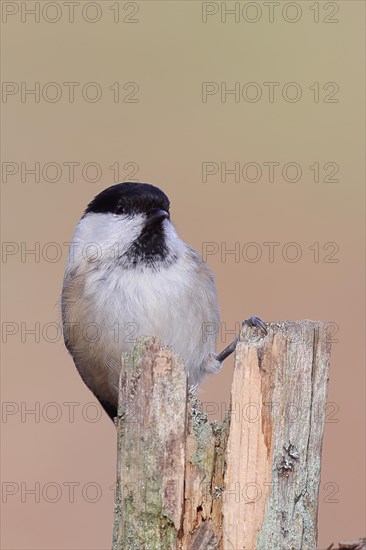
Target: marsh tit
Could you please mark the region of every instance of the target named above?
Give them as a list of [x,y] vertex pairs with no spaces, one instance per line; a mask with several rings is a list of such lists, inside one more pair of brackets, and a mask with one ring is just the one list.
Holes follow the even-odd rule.
[[[170,220],[169,199],[162,190],[150,184],[125,182],[105,189],[89,203],[74,233],[64,277],[61,303],[64,337],[65,343],[84,382],[97,398],[112,420],[117,415],[119,378],[122,353],[132,349],[136,338],[140,336],[155,336],[182,358],[188,375],[188,386],[197,386],[207,374],[217,373],[224,359],[235,350],[237,338],[221,354],[216,354],[216,337],[219,324],[219,311],[213,274],[197,252],[181,240]],[[246,321],[266,332],[265,324],[256,316]],[[216,330],[205,331],[205,327],[216,327]]]

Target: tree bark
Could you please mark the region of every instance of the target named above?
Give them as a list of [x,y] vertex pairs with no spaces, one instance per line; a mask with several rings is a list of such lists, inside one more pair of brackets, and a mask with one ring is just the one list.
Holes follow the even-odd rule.
[[230,412],[222,424],[208,421],[197,399],[188,392],[185,371],[181,360],[154,338],[139,339],[132,353],[124,355],[122,362],[117,432],[118,446],[117,485],[113,542],[113,550],[269,550],[314,550],[317,546],[317,518],[322,439],[324,425],[330,350],[330,340],[325,323],[310,321],[269,323],[267,336],[253,328],[245,327],[237,347],[232,387]]

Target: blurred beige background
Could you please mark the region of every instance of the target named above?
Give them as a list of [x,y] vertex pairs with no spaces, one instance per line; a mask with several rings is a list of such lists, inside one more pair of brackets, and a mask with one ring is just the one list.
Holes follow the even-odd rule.
[[[208,262],[216,274],[223,326],[219,350],[230,341],[237,322],[255,313],[266,320],[318,318],[334,323],[334,339],[324,444],[319,519],[319,549],[339,540],[359,538],[364,532],[364,470],[365,450],[364,342],[364,3],[360,1],[276,3],[173,1],[111,2],[78,3],[50,2],[2,2],[2,269],[2,368],[1,477],[2,483],[1,548],[8,550],[105,550],[111,545],[115,461],[115,434],[111,422],[94,407],[95,401],[78,376],[57,329],[60,293],[67,249],[73,230],[88,201],[103,188],[132,177],[161,186],[172,200],[172,217],[181,237],[201,252],[213,242]],[[222,411],[228,406],[233,362],[228,361],[221,373],[204,383],[200,397]],[[240,258],[224,252],[239,247]],[[274,243],[274,258],[269,258],[269,242]],[[237,175],[224,172],[236,167]],[[37,95],[25,93],[33,87]]]

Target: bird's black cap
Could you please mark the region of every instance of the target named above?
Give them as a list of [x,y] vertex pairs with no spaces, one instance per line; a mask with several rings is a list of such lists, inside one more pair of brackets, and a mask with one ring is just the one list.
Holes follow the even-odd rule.
[[157,187],[150,184],[144,183],[124,182],[112,186],[104,190],[95,197],[88,205],[83,215],[90,213],[104,213],[125,214],[130,215],[138,213],[148,213],[155,209],[166,210],[164,211],[169,212],[170,203],[168,198],[162,190]]
[[127,265],[131,268],[140,265],[150,265],[157,269],[164,261],[166,265],[176,260],[175,254],[170,254],[167,246],[162,222],[165,218],[169,218],[169,199],[162,190],[150,184],[142,183],[125,182],[117,184],[106,189],[96,196],[87,207],[83,217],[90,213],[110,213],[131,216],[135,214],[146,214],[146,221],[141,233],[122,256],[116,259],[123,265]]

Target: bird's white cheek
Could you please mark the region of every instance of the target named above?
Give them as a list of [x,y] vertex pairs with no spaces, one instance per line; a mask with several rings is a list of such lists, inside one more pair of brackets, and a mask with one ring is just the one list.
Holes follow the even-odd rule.
[[126,251],[134,240],[138,238],[144,226],[145,220],[145,215],[123,216],[110,213],[88,213],[85,217],[81,219],[75,231],[69,256],[69,263],[94,262],[106,260],[113,260]]

